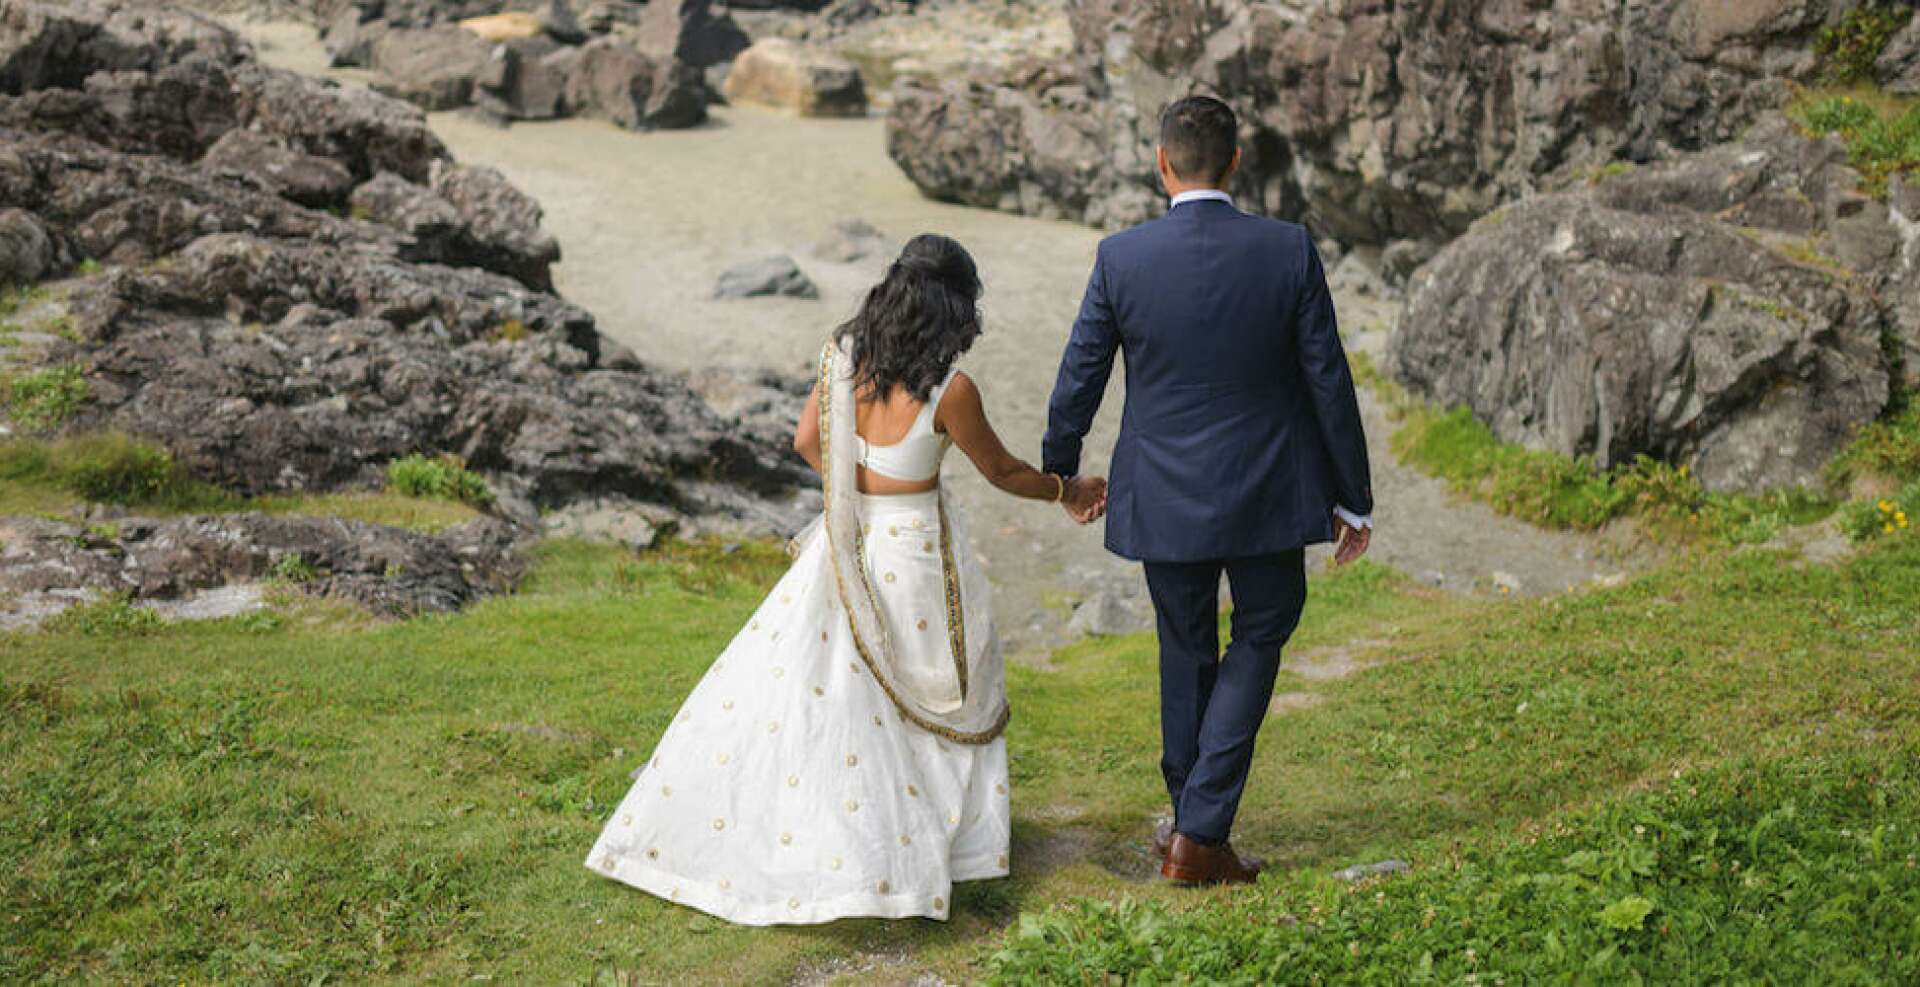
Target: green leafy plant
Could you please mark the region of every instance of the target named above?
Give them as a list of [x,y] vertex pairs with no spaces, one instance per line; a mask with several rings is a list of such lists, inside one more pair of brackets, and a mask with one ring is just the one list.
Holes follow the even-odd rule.
[[416,454],[389,462],[386,473],[389,489],[407,496],[444,499],[482,507],[493,502],[493,497],[483,478],[468,469],[459,457],[449,454],[433,457]]
[[94,258],[89,257],[80,261],[76,268],[78,274],[84,276],[91,276],[100,273],[104,268],[100,261]]
[[72,417],[88,397],[88,386],[78,367],[67,366],[41,369],[17,375],[0,383],[0,395],[11,418],[24,429],[35,431],[50,429]]
[[1862,427],[1848,445],[1833,459],[1828,468],[1829,482],[1842,488],[1859,476],[1874,476],[1896,481],[1920,479],[1920,405],[1911,404],[1896,414]]
[[1868,192],[1883,197],[1890,176],[1920,168],[1920,105],[1887,101],[1872,101],[1849,93],[1816,98],[1798,107],[1795,115],[1803,129],[1815,135],[1836,135],[1848,149],[1850,162],[1862,172]]
[[298,552],[287,552],[274,560],[271,571],[274,578],[285,582],[297,584],[309,582],[319,577],[319,571],[315,565]]
[[1814,46],[1823,63],[1823,73],[1829,82],[1840,84],[1870,82],[1874,79],[1876,61],[1883,52],[1888,41],[1905,25],[1912,15],[1911,5],[1904,3],[1874,3],[1851,10],[1838,23],[1824,27],[1816,34]]
[[1903,535],[1913,530],[1913,521],[1920,518],[1920,480],[1916,480],[1893,496],[1859,500],[1848,504],[1841,516],[1841,528],[1855,542],[1870,541],[1884,536]]
[[0,480],[51,486],[90,501],[179,510],[225,510],[237,507],[241,499],[193,478],[164,449],[116,432],[70,434],[51,441],[16,438],[0,440]]

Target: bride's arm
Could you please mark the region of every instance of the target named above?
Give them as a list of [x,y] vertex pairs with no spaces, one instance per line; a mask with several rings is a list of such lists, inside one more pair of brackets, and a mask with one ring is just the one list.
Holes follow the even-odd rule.
[[823,473],[822,467],[818,391],[817,387],[809,395],[798,424],[793,443],[794,450],[817,472]]
[[969,458],[984,477],[998,489],[1022,498],[1050,501],[1060,500],[1063,481],[1052,474],[1043,473],[1009,452],[987,419],[979,389],[966,373],[955,374],[936,411],[936,425],[943,429]]

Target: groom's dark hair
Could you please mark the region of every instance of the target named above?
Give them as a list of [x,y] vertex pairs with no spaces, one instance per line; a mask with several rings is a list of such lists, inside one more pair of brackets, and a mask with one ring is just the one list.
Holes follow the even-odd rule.
[[1221,100],[1209,96],[1197,95],[1179,99],[1165,108],[1160,121],[1160,143],[1176,176],[1183,181],[1216,184],[1223,180],[1233,160],[1237,145],[1237,119],[1232,109]]

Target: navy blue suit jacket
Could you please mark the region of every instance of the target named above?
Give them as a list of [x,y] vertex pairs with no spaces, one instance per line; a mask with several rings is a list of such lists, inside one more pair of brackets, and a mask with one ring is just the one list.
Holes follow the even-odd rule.
[[1111,465],[1106,546],[1123,557],[1152,562],[1185,562],[1265,555],[1331,539],[1333,506],[1369,515],[1373,508],[1367,452],[1354,387],[1320,258],[1305,228],[1251,215],[1221,200],[1184,202],[1165,216],[1103,240],[1051,396],[1043,459],[1045,470],[1069,476],[1079,473],[1083,440],[1101,403],[1116,352],[1125,354],[1125,410]]

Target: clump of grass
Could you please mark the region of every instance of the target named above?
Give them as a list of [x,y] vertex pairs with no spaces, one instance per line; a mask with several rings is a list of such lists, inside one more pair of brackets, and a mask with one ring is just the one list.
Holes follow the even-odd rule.
[[1901,412],[1862,427],[1851,442],[1833,459],[1828,468],[1829,480],[1837,487],[1843,487],[1859,476],[1875,476],[1897,482],[1920,479],[1920,404],[1909,403]]
[[1814,46],[1823,63],[1823,75],[1831,84],[1849,84],[1871,82],[1875,74],[1875,64],[1890,39],[1907,23],[1913,12],[1908,3],[1873,3],[1852,10],[1836,24],[1824,27],[1816,34]]
[[76,268],[76,273],[82,276],[91,276],[100,273],[104,268],[100,261],[91,256],[80,261]]
[[506,320],[493,330],[491,336],[494,340],[515,343],[525,340],[530,334],[529,330],[524,321],[516,318],[511,318]]
[[274,561],[271,571],[273,578],[289,583],[298,584],[309,582],[319,577],[319,571],[315,565],[298,552],[289,552],[282,555]]
[[31,431],[40,431],[53,428],[72,417],[88,397],[88,384],[76,365],[46,368],[19,374],[0,381],[0,404],[4,404],[11,419],[22,428]]
[[19,438],[0,440],[0,480],[17,484],[51,487],[89,501],[178,510],[237,510],[240,498],[191,477],[165,449],[116,432],[75,434],[48,441]]
[[1798,106],[1795,115],[1802,128],[1814,135],[1835,135],[1846,145],[1851,163],[1861,171],[1868,193],[1884,197],[1889,177],[1895,174],[1909,172],[1920,166],[1920,104],[1868,99],[1848,93],[1811,99]]
[[483,478],[466,468],[463,460],[451,454],[434,457],[416,454],[389,462],[386,472],[386,480],[390,489],[407,496],[442,499],[480,506],[491,504],[493,497]]
[[47,291],[44,287],[30,284],[0,284],[0,318],[8,317],[21,309],[46,297]]
[[147,635],[164,626],[162,618],[150,609],[137,605],[129,594],[115,594],[98,600],[72,606],[44,622],[42,628],[49,633],[74,633],[91,637]]
[[1893,496],[1859,500],[1849,503],[1841,515],[1840,523],[1843,531],[1855,542],[1863,542],[1886,536],[1905,534],[1912,529],[1911,518],[1920,516],[1920,480],[1915,480]]

